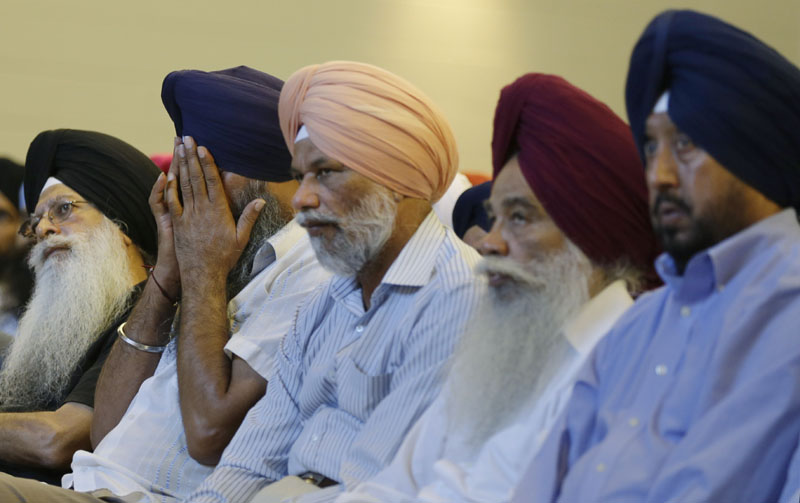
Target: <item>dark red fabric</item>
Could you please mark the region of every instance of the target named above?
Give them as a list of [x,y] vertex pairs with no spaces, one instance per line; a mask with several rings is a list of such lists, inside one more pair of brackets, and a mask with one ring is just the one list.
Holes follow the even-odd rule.
[[526,74],[502,90],[496,110],[492,143],[494,178],[517,150],[522,172],[536,196],[557,225],[593,262],[603,265],[615,264],[624,258],[649,274],[647,280],[658,281],[652,264],[660,250],[651,227],[643,167],[630,130],[626,124],[605,105],[560,77],[541,74]]

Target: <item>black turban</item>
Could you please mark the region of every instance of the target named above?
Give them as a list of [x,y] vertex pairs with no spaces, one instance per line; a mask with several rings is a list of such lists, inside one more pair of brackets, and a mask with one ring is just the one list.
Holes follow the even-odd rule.
[[192,136],[198,144],[207,147],[214,157],[220,169],[250,178],[274,182],[283,182],[291,179],[290,170],[291,157],[283,138],[278,118],[278,100],[283,83],[280,79],[244,66],[211,72],[193,70],[176,71],[167,75],[162,86],[162,101],[175,125],[177,136]]
[[126,233],[133,242],[149,254],[155,255],[157,248],[157,228],[148,203],[149,194],[160,172],[153,162],[145,154],[123,141],[102,133],[65,129],[41,132],[32,142],[27,153],[24,185],[26,205],[29,212],[34,211],[43,187],[49,177],[55,177],[79,194],[110,219],[123,222],[127,228]]
[[4,158],[0,158],[0,192],[9,199],[15,208],[19,208],[19,202],[20,188],[22,184],[24,175],[24,167],[9,159]]
[[670,90],[668,115],[677,126],[733,174],[782,207],[800,207],[800,70],[777,52],[753,36],[716,18],[693,11],[665,11],[656,17],[647,27],[633,50],[626,87],[626,104],[632,131],[641,155],[645,134],[645,122],[662,92]]
[[491,191],[491,180],[470,188],[463,192],[456,202],[452,213],[453,228],[456,234],[459,238],[463,238],[466,232],[473,226],[478,226],[488,233],[492,227],[484,205],[485,201],[489,199]]

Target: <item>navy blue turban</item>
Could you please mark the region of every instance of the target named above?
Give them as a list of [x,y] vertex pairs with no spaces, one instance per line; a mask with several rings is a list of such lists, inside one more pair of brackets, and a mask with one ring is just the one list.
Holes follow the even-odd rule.
[[283,138],[278,118],[278,100],[283,83],[280,79],[244,66],[212,72],[189,70],[172,72],[164,79],[161,96],[163,103],[175,125],[177,136],[192,136],[198,144],[207,147],[214,157],[220,169],[250,178],[274,182],[283,182],[291,179],[290,170],[291,157]]
[[157,228],[148,203],[149,195],[160,171],[146,155],[127,143],[111,136],[96,132],[64,129],[41,132],[30,145],[26,159],[24,185],[25,200],[28,212],[34,213],[40,194],[48,178],[55,177],[91,203],[109,219],[123,222],[126,234],[138,246],[150,255],[155,255],[157,248]]
[[456,202],[452,213],[453,229],[459,238],[463,238],[468,229],[476,225],[488,233],[492,227],[485,208],[484,203],[490,197],[491,189],[491,180],[478,185],[470,188],[463,192]]
[[0,192],[9,199],[15,208],[19,208],[19,204],[20,188],[22,184],[24,175],[24,167],[9,159],[5,158],[0,158]]
[[657,16],[644,31],[632,53],[626,88],[626,102],[631,128],[641,155],[645,137],[645,122],[661,94],[669,89],[668,115],[677,126],[733,174],[782,207],[800,207],[800,70],[777,52],[753,36],[716,18],[693,11],[665,11]]

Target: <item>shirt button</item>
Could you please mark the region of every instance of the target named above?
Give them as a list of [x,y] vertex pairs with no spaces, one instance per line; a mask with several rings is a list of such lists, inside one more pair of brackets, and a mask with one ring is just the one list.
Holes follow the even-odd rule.
[[667,374],[667,366],[662,364],[660,364],[655,367],[655,373],[660,376],[663,376]]
[[363,325],[358,325],[357,327],[356,325],[355,331],[359,333],[363,332],[364,329]]
[[631,417],[628,422],[628,424],[632,427],[637,427],[639,424],[639,419],[635,417]]
[[319,436],[317,434],[313,434],[315,435],[312,435],[311,440],[313,442],[317,442],[319,440]]
[[601,463],[598,463],[596,467],[596,471],[601,473],[605,471],[606,467],[605,464]]
[[686,317],[690,316],[691,312],[691,310],[689,306],[682,306],[680,310],[681,316]]

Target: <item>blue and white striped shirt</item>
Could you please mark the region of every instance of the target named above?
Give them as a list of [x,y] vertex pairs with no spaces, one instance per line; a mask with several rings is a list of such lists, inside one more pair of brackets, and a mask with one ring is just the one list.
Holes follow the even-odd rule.
[[286,475],[314,471],[344,483],[346,487],[371,477],[389,463],[408,430],[436,396],[442,383],[442,366],[448,359],[469,315],[485,292],[485,284],[472,271],[479,257],[430,213],[407,243],[372,295],[370,309],[364,310],[361,290],[354,278],[336,277],[316,291],[296,316],[295,323],[281,345],[266,395],[251,410],[223,455],[217,469],[188,500],[194,502],[247,502],[259,489]]

